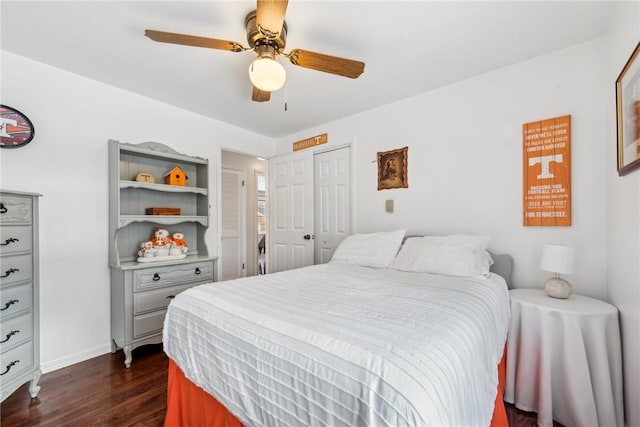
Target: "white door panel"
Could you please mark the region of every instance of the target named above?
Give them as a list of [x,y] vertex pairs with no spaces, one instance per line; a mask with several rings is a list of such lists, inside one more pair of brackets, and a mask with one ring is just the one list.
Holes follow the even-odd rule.
[[220,257],[221,269],[221,280],[228,280],[244,276],[245,272],[244,227],[245,223],[243,214],[245,210],[245,190],[244,183],[245,179],[244,172],[228,169],[223,169],[221,184],[222,189],[221,198],[221,216],[222,230],[221,235],[222,241]]
[[270,177],[269,182],[269,206],[270,214],[268,218],[270,226],[267,242],[269,246],[268,257],[269,271],[274,272],[311,265],[314,261],[314,252],[313,240],[303,238],[313,235],[313,154],[309,150],[277,157],[269,160]]
[[350,162],[350,147],[342,148],[314,155],[314,168],[315,220],[315,237],[314,260],[316,264],[329,262],[339,244],[351,231],[350,217],[351,207]]

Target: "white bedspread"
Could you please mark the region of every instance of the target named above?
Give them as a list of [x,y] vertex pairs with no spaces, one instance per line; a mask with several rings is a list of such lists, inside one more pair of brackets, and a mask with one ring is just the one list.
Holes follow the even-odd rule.
[[497,390],[497,368],[505,343],[509,319],[509,298],[506,284],[501,277],[492,274],[490,278],[466,279],[330,263],[290,271],[199,286],[180,293],[170,304],[165,321],[164,349],[191,381],[212,394],[247,426],[489,426]]

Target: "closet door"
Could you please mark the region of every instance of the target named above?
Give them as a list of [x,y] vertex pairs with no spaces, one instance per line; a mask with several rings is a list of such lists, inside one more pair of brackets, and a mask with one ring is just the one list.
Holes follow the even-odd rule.
[[245,173],[240,171],[228,169],[222,169],[221,190],[222,199],[221,202],[222,213],[221,217],[222,229],[221,233],[222,243],[220,256],[221,270],[221,280],[227,280],[245,276],[246,275],[245,264],[245,250],[244,246],[245,238],[245,188]]
[[269,272],[274,272],[307,266],[314,264],[314,246],[312,238],[314,233],[313,188],[313,153],[309,151],[302,151],[291,154],[276,157],[269,159],[269,213],[268,218],[269,224],[267,242],[269,249],[267,253]]
[[319,153],[314,155],[314,170],[315,228],[315,247],[314,252],[315,264],[325,263],[330,260],[337,247],[344,238],[350,234],[351,230],[350,223],[351,209],[350,160],[350,146]]

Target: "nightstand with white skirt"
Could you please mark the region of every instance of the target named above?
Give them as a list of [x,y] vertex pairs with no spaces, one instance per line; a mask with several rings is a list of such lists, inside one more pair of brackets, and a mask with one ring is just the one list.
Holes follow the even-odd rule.
[[507,344],[507,379],[504,400],[523,410],[537,412],[539,426],[552,426],[554,419],[565,426],[624,426],[621,347],[618,311],[613,305],[594,299],[574,294],[565,299],[550,298],[542,289],[514,289],[510,291],[511,303],[511,319]]

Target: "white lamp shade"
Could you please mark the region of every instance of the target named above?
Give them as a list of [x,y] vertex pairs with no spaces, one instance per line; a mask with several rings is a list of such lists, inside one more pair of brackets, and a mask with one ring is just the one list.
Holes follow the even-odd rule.
[[254,60],[249,68],[249,77],[254,86],[263,91],[271,92],[276,91],[283,86],[286,78],[286,73],[284,67],[276,61],[268,57],[264,57]]
[[574,262],[574,252],[572,247],[562,245],[550,244],[545,244],[543,248],[542,260],[539,267],[543,270],[556,273],[570,274],[573,272]]

